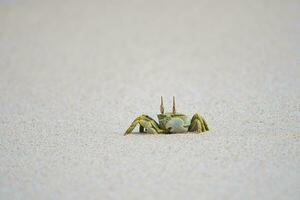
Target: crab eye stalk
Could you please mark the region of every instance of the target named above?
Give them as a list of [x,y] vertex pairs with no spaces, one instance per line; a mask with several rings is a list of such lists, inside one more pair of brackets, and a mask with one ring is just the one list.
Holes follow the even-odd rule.
[[164,108],[163,101],[163,97],[161,95],[161,101],[160,110],[161,114],[164,114]]
[[173,114],[177,113],[176,112],[175,103],[175,97],[173,95],[173,107],[172,111],[173,109]]

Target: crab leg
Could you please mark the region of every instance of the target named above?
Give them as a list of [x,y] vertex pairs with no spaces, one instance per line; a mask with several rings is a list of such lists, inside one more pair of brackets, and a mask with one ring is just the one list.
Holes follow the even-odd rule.
[[197,132],[199,133],[204,132],[209,130],[209,129],[206,122],[203,117],[202,117],[197,113],[195,114],[194,114],[191,120],[191,123],[188,129],[188,131],[193,132]]
[[159,127],[156,121],[154,120],[150,117],[146,115],[141,115],[134,120],[130,126],[126,131],[124,135],[130,134],[139,123],[140,127],[140,132],[143,132],[145,128],[147,133],[161,133],[162,131]]

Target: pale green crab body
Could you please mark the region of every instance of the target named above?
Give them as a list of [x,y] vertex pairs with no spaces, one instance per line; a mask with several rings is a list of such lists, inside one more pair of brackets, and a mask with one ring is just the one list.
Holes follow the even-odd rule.
[[128,129],[126,130],[125,135],[130,134],[139,123],[140,126],[139,132],[145,132],[155,134],[165,134],[182,133],[191,132],[202,133],[209,130],[206,122],[203,117],[198,114],[197,113],[193,115],[192,119],[190,119],[184,114],[176,113],[175,108],[175,98],[173,97],[173,113],[164,113],[163,101],[161,97],[161,114],[157,115],[158,119],[158,123],[153,119],[147,115],[142,115],[136,118],[132,123]]
[[168,133],[181,133],[188,132],[188,129],[190,125],[190,121],[186,115],[177,113],[175,114],[171,113],[167,113],[165,114],[159,114],[157,115],[159,122],[159,127],[163,130],[164,130]]

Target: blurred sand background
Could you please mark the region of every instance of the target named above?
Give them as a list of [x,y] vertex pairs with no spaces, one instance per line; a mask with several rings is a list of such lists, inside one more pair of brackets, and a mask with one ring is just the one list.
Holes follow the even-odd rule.
[[[0,0],[0,199],[220,199],[300,199],[300,4],[299,0],[273,1],[264,0],[246,1],[176,1],[157,0],[153,1],[51,1]],[[159,95],[165,96],[165,108],[171,111],[171,96],[177,96],[177,111],[191,115],[198,111],[205,117],[211,130],[208,134],[150,135],[134,134],[123,138],[123,133],[135,117],[144,113],[154,117],[159,111]]]

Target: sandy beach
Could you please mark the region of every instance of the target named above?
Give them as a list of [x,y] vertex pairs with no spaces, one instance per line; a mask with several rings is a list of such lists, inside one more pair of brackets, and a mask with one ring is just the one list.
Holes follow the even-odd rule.
[[[0,200],[25,199],[150,199],[271,199],[300,199],[300,2],[296,0],[278,1],[257,0],[253,1],[158,1],[42,1],[0,0]],[[210,131],[203,135],[194,134],[153,135],[136,133],[126,136],[122,135],[136,116],[146,113],[155,119],[159,112],[160,96],[164,96],[166,112],[172,110],[172,96],[176,96],[177,111],[191,116],[198,111],[208,122]]]

